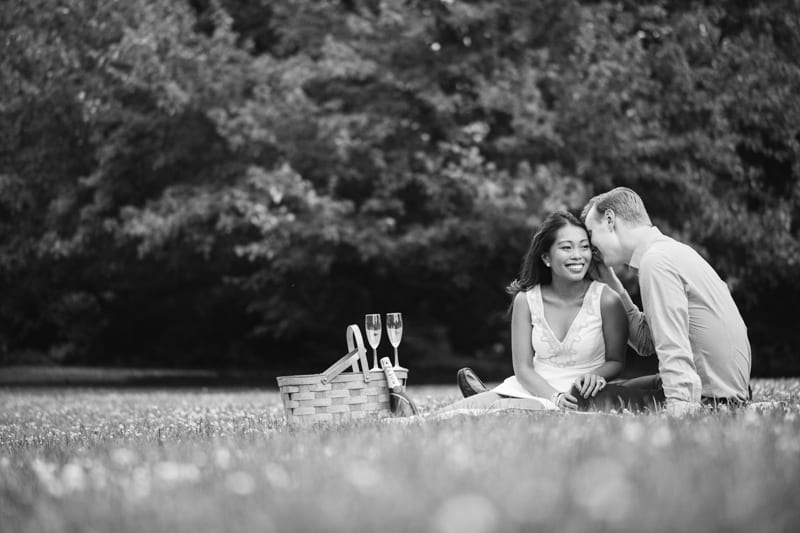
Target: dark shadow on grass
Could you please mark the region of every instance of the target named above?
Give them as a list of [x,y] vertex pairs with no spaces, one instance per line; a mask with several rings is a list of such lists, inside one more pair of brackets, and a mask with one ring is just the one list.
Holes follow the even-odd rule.
[[276,372],[251,371],[190,370],[170,369],[129,369],[107,368],[14,366],[12,367],[0,367],[0,387],[24,388],[75,387],[143,388],[256,388],[277,389]]
[[[254,388],[277,389],[277,376],[319,373],[325,369],[244,369],[240,370],[210,369],[153,369],[41,366],[0,366],[0,387],[31,388],[65,387],[154,388]],[[437,365],[430,364],[410,369],[409,384],[418,385],[434,385],[444,384],[456,386],[456,372],[460,366],[467,366],[463,364],[459,366]],[[497,376],[507,377],[507,373],[467,360],[482,376]]]

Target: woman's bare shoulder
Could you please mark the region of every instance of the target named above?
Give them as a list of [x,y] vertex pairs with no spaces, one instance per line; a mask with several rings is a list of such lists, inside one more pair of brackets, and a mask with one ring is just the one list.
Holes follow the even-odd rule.
[[619,295],[607,285],[603,284],[600,301],[601,308],[603,311],[621,309],[624,311],[624,307],[621,299]]
[[530,314],[530,311],[528,301],[527,291],[520,290],[514,297],[513,306],[514,313],[524,312],[525,313]]

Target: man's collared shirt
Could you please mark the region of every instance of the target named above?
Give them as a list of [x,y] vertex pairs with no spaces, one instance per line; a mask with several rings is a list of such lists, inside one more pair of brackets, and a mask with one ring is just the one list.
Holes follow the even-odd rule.
[[700,402],[701,396],[744,400],[748,399],[748,390],[751,362],[751,351],[744,322],[726,284],[708,263],[692,248],[662,234],[656,227],[652,227],[648,236],[634,251],[629,265],[638,271],[644,317],[625,292],[622,299],[627,311],[631,328],[631,342],[641,355],[650,355],[654,347],[659,359],[659,370],[667,400]]

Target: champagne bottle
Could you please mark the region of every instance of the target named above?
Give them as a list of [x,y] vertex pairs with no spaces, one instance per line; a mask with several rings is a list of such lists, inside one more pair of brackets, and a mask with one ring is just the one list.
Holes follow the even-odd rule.
[[383,357],[380,361],[388,382],[390,401],[390,410],[396,416],[414,416],[419,414],[418,408],[412,399],[406,394],[395,373],[391,362],[388,357]]

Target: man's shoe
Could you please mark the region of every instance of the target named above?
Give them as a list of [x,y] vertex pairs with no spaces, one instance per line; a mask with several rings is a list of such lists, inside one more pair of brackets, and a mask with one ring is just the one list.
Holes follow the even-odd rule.
[[464,398],[466,398],[489,390],[472,369],[466,367],[459,370],[457,374],[457,380],[458,386]]

